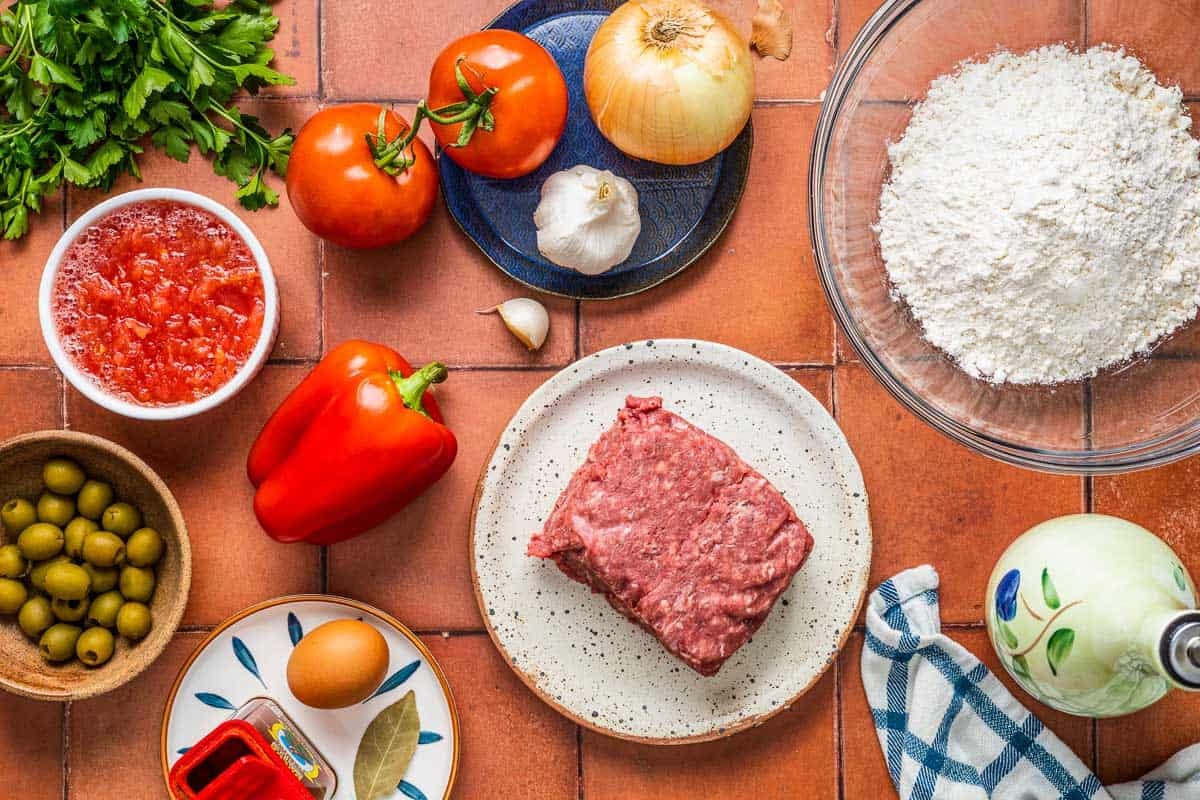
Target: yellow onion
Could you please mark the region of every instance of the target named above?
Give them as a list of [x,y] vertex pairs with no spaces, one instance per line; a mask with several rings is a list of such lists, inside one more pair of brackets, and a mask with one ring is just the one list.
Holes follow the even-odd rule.
[[585,61],[584,87],[591,114],[602,134],[622,151],[634,157],[675,165],[700,163],[730,146],[748,121],[753,103],[754,75],[747,42],[726,18],[693,0],[631,0],[615,10],[596,31]]

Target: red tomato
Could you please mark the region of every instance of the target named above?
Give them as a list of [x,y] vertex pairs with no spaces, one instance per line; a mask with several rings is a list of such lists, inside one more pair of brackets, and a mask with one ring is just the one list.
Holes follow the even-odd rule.
[[[417,138],[410,146],[414,163],[394,176],[376,165],[374,153],[364,137],[377,135],[380,106],[373,104],[352,104],[327,107],[313,115],[303,126],[295,139],[288,167],[287,182],[288,197],[297,216],[309,230],[324,239],[348,248],[374,248],[390,245],[410,237],[427,221],[436,200],[438,181],[435,162],[427,146]],[[409,129],[408,123],[390,110],[386,113],[385,136],[389,142]]]
[[465,169],[489,177],[507,179],[523,176],[535,170],[549,157],[565,129],[568,109],[568,90],[561,71],[551,55],[533,40],[517,32],[493,29],[470,34],[450,44],[439,56],[432,69],[427,100],[429,108],[436,112],[464,101],[464,95],[457,82],[455,66],[461,62],[462,73],[474,92],[481,94],[489,88],[497,90],[488,107],[494,120],[494,130],[477,127],[466,147],[455,147],[464,123],[447,125],[433,124],[434,132],[445,154]]

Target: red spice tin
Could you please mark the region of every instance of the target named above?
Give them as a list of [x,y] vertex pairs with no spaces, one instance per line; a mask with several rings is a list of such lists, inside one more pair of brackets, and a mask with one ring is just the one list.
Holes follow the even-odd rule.
[[278,705],[266,698],[255,698],[240,708],[234,718],[221,724],[189,749],[170,771],[169,782],[172,794],[179,800],[324,800],[332,795],[336,787],[336,777],[325,761]]

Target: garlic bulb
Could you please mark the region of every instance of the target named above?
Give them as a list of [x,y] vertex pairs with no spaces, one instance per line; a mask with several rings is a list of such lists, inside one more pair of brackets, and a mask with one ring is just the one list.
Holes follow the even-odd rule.
[[514,298],[488,309],[479,310],[475,313],[483,314],[498,313],[509,330],[531,351],[539,349],[547,337],[549,324],[549,315],[544,306],[537,301],[529,298]]
[[625,261],[630,255],[641,229],[637,192],[630,182],[607,171],[601,171],[584,165],[550,175],[543,185],[540,202],[534,214],[539,252],[553,263],[590,275],[599,274]]

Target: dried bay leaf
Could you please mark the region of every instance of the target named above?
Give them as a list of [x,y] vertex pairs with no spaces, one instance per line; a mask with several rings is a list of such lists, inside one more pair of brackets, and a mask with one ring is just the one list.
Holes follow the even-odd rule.
[[414,692],[410,690],[398,701],[381,712],[368,726],[359,745],[354,764],[354,786],[357,800],[375,800],[393,793],[405,774],[417,746],[420,728],[420,722]]

